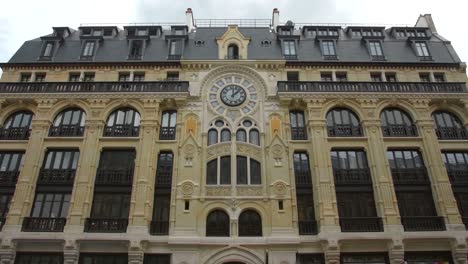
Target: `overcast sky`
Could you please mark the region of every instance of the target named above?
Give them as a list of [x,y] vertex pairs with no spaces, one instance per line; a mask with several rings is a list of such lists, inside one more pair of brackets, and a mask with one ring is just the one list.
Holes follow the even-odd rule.
[[292,20],[297,23],[355,23],[378,24],[404,24],[413,25],[420,14],[431,13],[438,31],[442,36],[451,41],[463,62],[468,60],[468,23],[467,19],[468,0],[389,0],[385,1],[377,0],[137,0],[131,1],[116,0],[4,0],[0,8],[0,62],[7,62],[24,41],[52,33],[52,26],[67,26],[77,29],[81,23],[120,23],[143,22],[185,22],[185,10],[190,6],[193,10],[195,18],[254,18],[271,19],[272,9],[276,7],[280,10],[280,21]]

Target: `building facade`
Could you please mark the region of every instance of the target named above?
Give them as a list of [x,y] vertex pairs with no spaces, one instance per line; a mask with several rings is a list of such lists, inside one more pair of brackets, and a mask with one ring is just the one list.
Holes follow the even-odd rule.
[[414,27],[344,26],[279,24],[279,11],[275,9],[271,20],[240,21],[194,20],[192,11],[187,9],[186,23],[175,25],[133,25],[124,27],[85,25],[76,30],[65,27],[55,27],[52,34],[25,42],[9,62],[3,64],[0,85],[0,208],[2,228],[0,235],[0,263],[133,264],[248,264],[375,263],[467,263],[468,185],[468,103],[466,65],[460,60],[449,41],[438,34],[430,15],[421,15]]

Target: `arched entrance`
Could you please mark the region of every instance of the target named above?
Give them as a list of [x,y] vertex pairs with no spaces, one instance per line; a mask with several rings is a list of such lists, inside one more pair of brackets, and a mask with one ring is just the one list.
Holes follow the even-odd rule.
[[263,256],[259,254],[260,252],[255,253],[243,247],[228,247],[223,249],[222,249],[215,253],[211,255],[206,257],[203,261],[204,264],[264,264]]

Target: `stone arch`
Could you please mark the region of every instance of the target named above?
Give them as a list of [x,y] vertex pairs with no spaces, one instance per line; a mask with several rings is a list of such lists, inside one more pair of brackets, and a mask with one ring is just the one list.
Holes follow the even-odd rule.
[[337,108],[343,108],[351,110],[358,118],[361,123],[364,118],[365,118],[365,114],[362,110],[362,108],[358,103],[351,100],[343,100],[337,99],[339,100],[333,100],[329,102],[326,103],[322,109],[321,118],[325,120],[327,115],[330,110]]
[[87,118],[88,118],[90,113],[91,113],[89,106],[87,103],[81,100],[63,100],[65,101],[61,101],[54,105],[54,107],[48,112],[49,119],[52,123],[54,121],[58,114],[67,109],[72,108],[78,108],[85,112]]
[[25,103],[22,103],[18,104],[12,104],[6,107],[1,109],[0,114],[0,126],[3,126],[4,123],[10,115],[16,112],[21,111],[29,111],[33,113],[34,114],[33,118],[33,120],[35,115],[36,117],[37,112],[37,108],[33,105]]
[[[198,229],[201,236],[205,236],[206,232],[207,216],[212,212],[218,210],[222,211],[228,215],[230,228],[231,229],[231,221],[233,218],[231,209],[230,211],[226,203],[220,202],[213,202],[205,207],[198,215],[198,219],[199,227]],[[231,231],[230,229],[231,234],[232,236],[232,229]]]
[[399,109],[407,113],[410,117],[412,119],[413,123],[416,123],[420,118],[419,114],[411,104],[407,102],[402,100],[398,101],[392,100],[384,100],[377,105],[375,115],[380,121],[380,116],[383,110],[387,108],[394,108]]
[[227,247],[222,249],[203,259],[202,263],[209,264],[223,264],[231,262],[239,262],[247,264],[263,264],[265,263],[262,257],[258,255],[244,247],[239,246],[237,247]]
[[119,108],[122,108],[127,107],[132,108],[139,112],[140,116],[142,120],[145,118],[145,113],[143,105],[138,101],[136,100],[118,100],[110,103],[102,110],[99,117],[104,123],[107,122],[107,119],[111,113]]
[[465,110],[461,107],[453,104],[446,104],[442,103],[444,104],[437,104],[431,105],[430,109],[429,107],[429,112],[432,119],[432,114],[437,111],[446,111],[452,113],[457,117],[459,118],[462,123],[465,127],[468,123],[468,113],[464,111]]
[[248,202],[241,203],[238,209],[233,216],[236,219],[238,219],[240,214],[245,211],[247,210],[251,210],[255,211],[260,215],[262,222],[262,226],[264,227],[263,232],[264,237],[266,233],[270,231],[269,229],[266,229],[271,226],[271,222],[269,218],[268,219],[268,214],[264,207],[260,203],[252,201],[248,201]]

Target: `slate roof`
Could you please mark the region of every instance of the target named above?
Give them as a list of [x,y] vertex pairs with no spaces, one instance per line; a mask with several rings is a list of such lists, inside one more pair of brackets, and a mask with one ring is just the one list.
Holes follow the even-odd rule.
[[[164,30],[162,35],[150,38],[148,42],[141,60],[131,61],[127,60],[130,43],[127,39],[125,30],[120,29],[115,37],[105,37],[100,42],[92,62],[97,63],[136,62],[168,62],[169,43],[164,35],[171,35],[170,30]],[[314,38],[303,36],[300,29],[295,29],[293,34],[301,36],[297,46],[298,62],[363,63],[371,63],[372,61],[366,46],[362,39],[352,37],[346,29],[346,28],[339,29],[339,38],[337,42],[337,54],[340,60],[328,62],[323,58],[318,41]],[[440,63],[444,64],[451,63],[460,63],[461,61],[449,41],[433,33],[428,40],[430,52],[434,60],[427,62],[422,62],[416,55],[408,40],[394,37],[391,33],[391,28],[384,31],[383,49],[386,59],[385,63]],[[79,63],[83,40],[80,39],[80,31],[71,29],[71,34],[61,41],[58,49],[51,61],[39,61],[38,59],[41,54],[44,40],[40,38],[26,41],[6,64],[39,63]],[[218,60],[218,55],[216,37],[221,37],[228,27],[200,27],[194,32],[189,32],[184,48],[181,60]],[[248,60],[283,60],[281,45],[275,32],[266,27],[258,28],[239,27],[239,31],[247,37],[251,38],[248,48]],[[260,44],[265,40],[270,40],[272,45],[265,47]],[[198,40],[204,41],[204,46],[198,46],[194,44]]]

